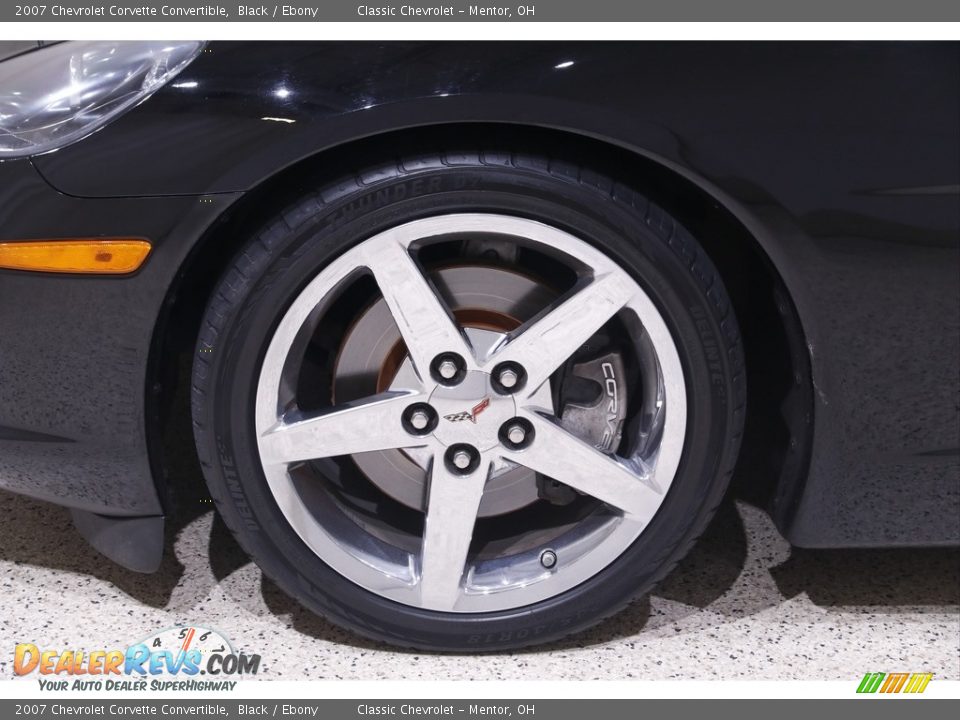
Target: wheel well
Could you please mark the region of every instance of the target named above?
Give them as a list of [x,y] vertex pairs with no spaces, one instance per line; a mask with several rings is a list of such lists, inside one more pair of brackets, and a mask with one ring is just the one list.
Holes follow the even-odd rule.
[[[812,383],[806,345],[796,310],[779,274],[754,237],[730,211],[694,183],[653,160],[606,142],[560,131],[509,125],[464,124],[402,130],[356,141],[321,152],[273,175],[238,200],[202,237],[181,267],[155,334],[148,388],[153,388],[154,412],[149,413],[148,434],[159,478],[169,477],[171,466],[193,456],[193,449],[182,446],[192,437],[189,404],[190,359],[205,308],[218,279],[252,231],[299,194],[357,167],[416,152],[484,147],[517,148],[581,163],[630,184],[683,222],[710,255],[726,285],[740,326],[746,355],[748,386],[748,408],[742,448],[733,483],[734,491],[744,499],[772,510],[776,520],[787,512],[805,474],[812,423]],[[162,479],[158,490],[169,508],[171,487]]]

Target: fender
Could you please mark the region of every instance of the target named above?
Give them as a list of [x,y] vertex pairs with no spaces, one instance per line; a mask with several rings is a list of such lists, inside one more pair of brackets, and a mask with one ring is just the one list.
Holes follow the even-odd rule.
[[[930,526],[879,498],[892,494],[905,465],[920,470],[931,499],[948,492],[958,455],[955,437],[949,437],[953,377],[940,395],[928,397],[919,367],[902,377],[894,355],[879,350],[872,373],[900,383],[905,397],[925,395],[925,417],[947,421],[904,429],[903,413],[868,413],[863,401],[870,382],[861,369],[867,339],[888,338],[891,312],[905,329],[910,318],[882,292],[857,302],[886,309],[853,325],[853,309],[836,304],[857,268],[848,263],[852,254],[869,259],[878,289],[897,281],[886,274],[906,262],[934,278],[921,313],[944,312],[945,328],[955,334],[957,308],[942,310],[933,297],[956,297],[957,280],[942,273],[955,264],[958,187],[958,68],[956,46],[948,43],[402,43],[215,43],[174,82],[98,133],[58,152],[34,158],[35,167],[59,192],[80,197],[203,195],[246,192],[297,162],[354,141],[406,128],[480,122],[550,128],[597,139],[658,162],[704,190],[743,224],[778,271],[800,318],[812,368],[816,422],[809,474],[795,514],[782,522],[789,540],[802,545],[882,544],[895,535],[913,536],[919,545],[929,537],[956,536],[956,528]],[[867,483],[885,512],[871,532],[846,518],[857,516]],[[951,342],[945,342],[924,360],[929,368],[951,367]],[[851,431],[868,425],[876,439],[864,444]]]

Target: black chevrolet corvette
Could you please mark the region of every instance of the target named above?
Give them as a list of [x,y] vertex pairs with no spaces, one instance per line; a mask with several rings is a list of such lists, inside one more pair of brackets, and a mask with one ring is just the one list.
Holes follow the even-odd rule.
[[[767,510],[785,538],[799,547],[942,545],[960,542],[960,257],[960,43],[316,43],[68,42],[0,44],[0,488],[68,506],[78,531],[111,560],[147,572],[160,563],[171,458],[159,440],[173,426],[190,428],[210,494],[229,529],[269,577],[311,609],[365,636],[420,648],[478,650],[545,642],[595,624],[650,588],[677,564],[705,528],[736,473],[735,491]],[[177,387],[188,387],[190,413],[170,402]]]

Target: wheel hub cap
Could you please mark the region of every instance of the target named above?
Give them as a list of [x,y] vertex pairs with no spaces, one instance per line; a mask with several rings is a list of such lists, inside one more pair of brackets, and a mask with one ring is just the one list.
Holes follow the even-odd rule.
[[446,446],[458,443],[467,443],[482,451],[490,450],[499,444],[498,432],[501,425],[516,415],[516,406],[512,396],[499,395],[494,389],[490,381],[490,375],[482,371],[468,372],[462,383],[454,387],[437,386],[429,397],[429,402],[441,417],[433,434],[436,439]]

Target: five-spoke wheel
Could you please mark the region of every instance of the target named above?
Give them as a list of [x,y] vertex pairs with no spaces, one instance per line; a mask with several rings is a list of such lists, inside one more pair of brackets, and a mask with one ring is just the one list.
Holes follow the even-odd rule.
[[425,648],[464,649],[507,648],[557,638],[593,624],[652,587],[689,549],[721,499],[737,454],[744,403],[742,350],[723,285],[706,255],[680,225],[641,196],[589,169],[555,174],[553,160],[518,153],[487,153],[422,156],[359,171],[297,199],[251,236],[215,292],[202,325],[193,373],[193,412],[198,451],[218,510],[241,544],[278,586],[341,626],[389,642]]
[[[325,268],[300,294],[280,322],[264,359],[257,392],[256,421],[264,473],[287,519],[318,555],[348,578],[390,599],[434,610],[469,612],[517,608],[565,591],[599,571],[631,544],[657,511],[677,469],[685,433],[686,399],[680,359],[662,317],[641,287],[607,257],[569,233],[533,220],[494,214],[452,214],[408,222],[367,239]],[[402,340],[411,368],[381,393],[305,413],[290,390],[291,348],[304,329],[345,282],[361,273],[372,276]],[[570,288],[517,329],[474,341],[433,287],[412,252],[465,235],[499,239],[558,256],[578,270]],[[551,380],[598,332],[620,315],[641,330],[646,347],[645,382],[658,389],[647,410],[656,420],[657,439],[636,452],[618,455],[617,448],[599,449],[564,426],[551,392]],[[427,473],[424,529],[418,551],[397,555],[396,547],[354,528],[343,529],[304,507],[305,500],[295,489],[292,467],[308,461],[387,450],[413,451]],[[491,477],[519,466],[603,504],[573,527],[519,553],[480,560],[469,557],[484,491]],[[599,390],[608,403],[621,400],[605,383]],[[549,568],[538,560],[548,549],[557,559]]]

